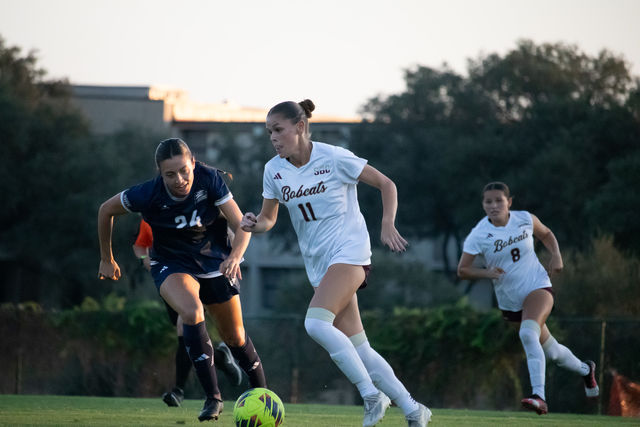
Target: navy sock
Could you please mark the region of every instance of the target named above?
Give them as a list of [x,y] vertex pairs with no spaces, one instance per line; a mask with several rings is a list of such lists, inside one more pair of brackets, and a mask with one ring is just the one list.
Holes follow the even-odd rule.
[[265,376],[261,361],[253,344],[248,335],[246,335],[244,345],[240,347],[235,347],[229,346],[230,349],[233,355],[237,360],[240,367],[247,373],[251,387],[253,388],[260,387],[267,388]]
[[213,349],[211,341],[205,326],[204,321],[194,325],[183,324],[184,344],[192,362],[197,376],[205,392],[207,398],[215,398],[222,401],[221,396],[218,386],[213,357]]
[[184,343],[184,339],[182,336],[178,336],[178,345],[176,350],[175,361],[176,387],[184,390],[192,365],[192,362],[188,354]]

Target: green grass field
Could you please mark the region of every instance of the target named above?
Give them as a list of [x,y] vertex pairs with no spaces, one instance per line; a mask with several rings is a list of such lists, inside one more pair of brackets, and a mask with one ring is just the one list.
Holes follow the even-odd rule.
[[[233,402],[227,401],[220,419],[215,422],[201,423],[196,419],[203,401],[187,400],[181,408],[168,408],[159,399],[58,396],[24,395],[0,395],[0,426],[46,425],[51,426],[152,426],[213,425],[233,427],[232,412]],[[429,426],[564,426],[640,426],[640,419],[602,416],[566,414],[551,414],[540,416],[529,412],[483,411],[432,409],[434,416]],[[306,404],[285,404],[285,427],[359,427],[362,422],[362,406],[341,406]],[[394,407],[389,409],[379,427],[396,427],[407,426],[399,409]]]

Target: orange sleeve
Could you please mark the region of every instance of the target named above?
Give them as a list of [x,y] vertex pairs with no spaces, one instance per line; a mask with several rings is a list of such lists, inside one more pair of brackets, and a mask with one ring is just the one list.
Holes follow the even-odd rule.
[[152,246],[153,238],[152,232],[151,228],[148,223],[141,219],[139,231],[138,235],[134,244],[141,247],[149,248]]

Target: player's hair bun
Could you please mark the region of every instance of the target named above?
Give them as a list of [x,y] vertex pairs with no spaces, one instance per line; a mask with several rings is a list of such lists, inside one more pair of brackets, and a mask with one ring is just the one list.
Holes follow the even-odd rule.
[[315,107],[314,103],[310,99],[306,99],[298,103],[305,113],[305,114],[307,118],[311,118],[312,116],[312,111],[314,111]]

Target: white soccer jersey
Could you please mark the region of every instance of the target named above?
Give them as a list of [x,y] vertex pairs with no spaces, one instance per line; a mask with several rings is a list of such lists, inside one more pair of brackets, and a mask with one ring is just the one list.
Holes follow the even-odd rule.
[[523,211],[510,211],[510,217],[508,223],[503,227],[496,227],[485,217],[475,226],[467,237],[464,243],[463,251],[472,255],[483,255],[487,268],[496,267],[502,268],[505,272],[500,279],[493,280],[494,288],[499,307],[501,310],[520,311],[524,300],[531,291],[540,288],[550,287],[551,283],[548,274],[539,261],[534,249],[533,228],[533,221],[529,212]]
[[367,162],[346,149],[319,142],[312,142],[313,146],[309,162],[298,169],[286,159],[275,156],[265,166],[263,178],[263,198],[268,199],[276,199],[288,208],[291,221],[297,235],[307,274],[312,285],[317,287],[329,266],[336,263],[343,263],[357,265],[369,265],[371,253],[368,231],[357,200],[357,180]]

